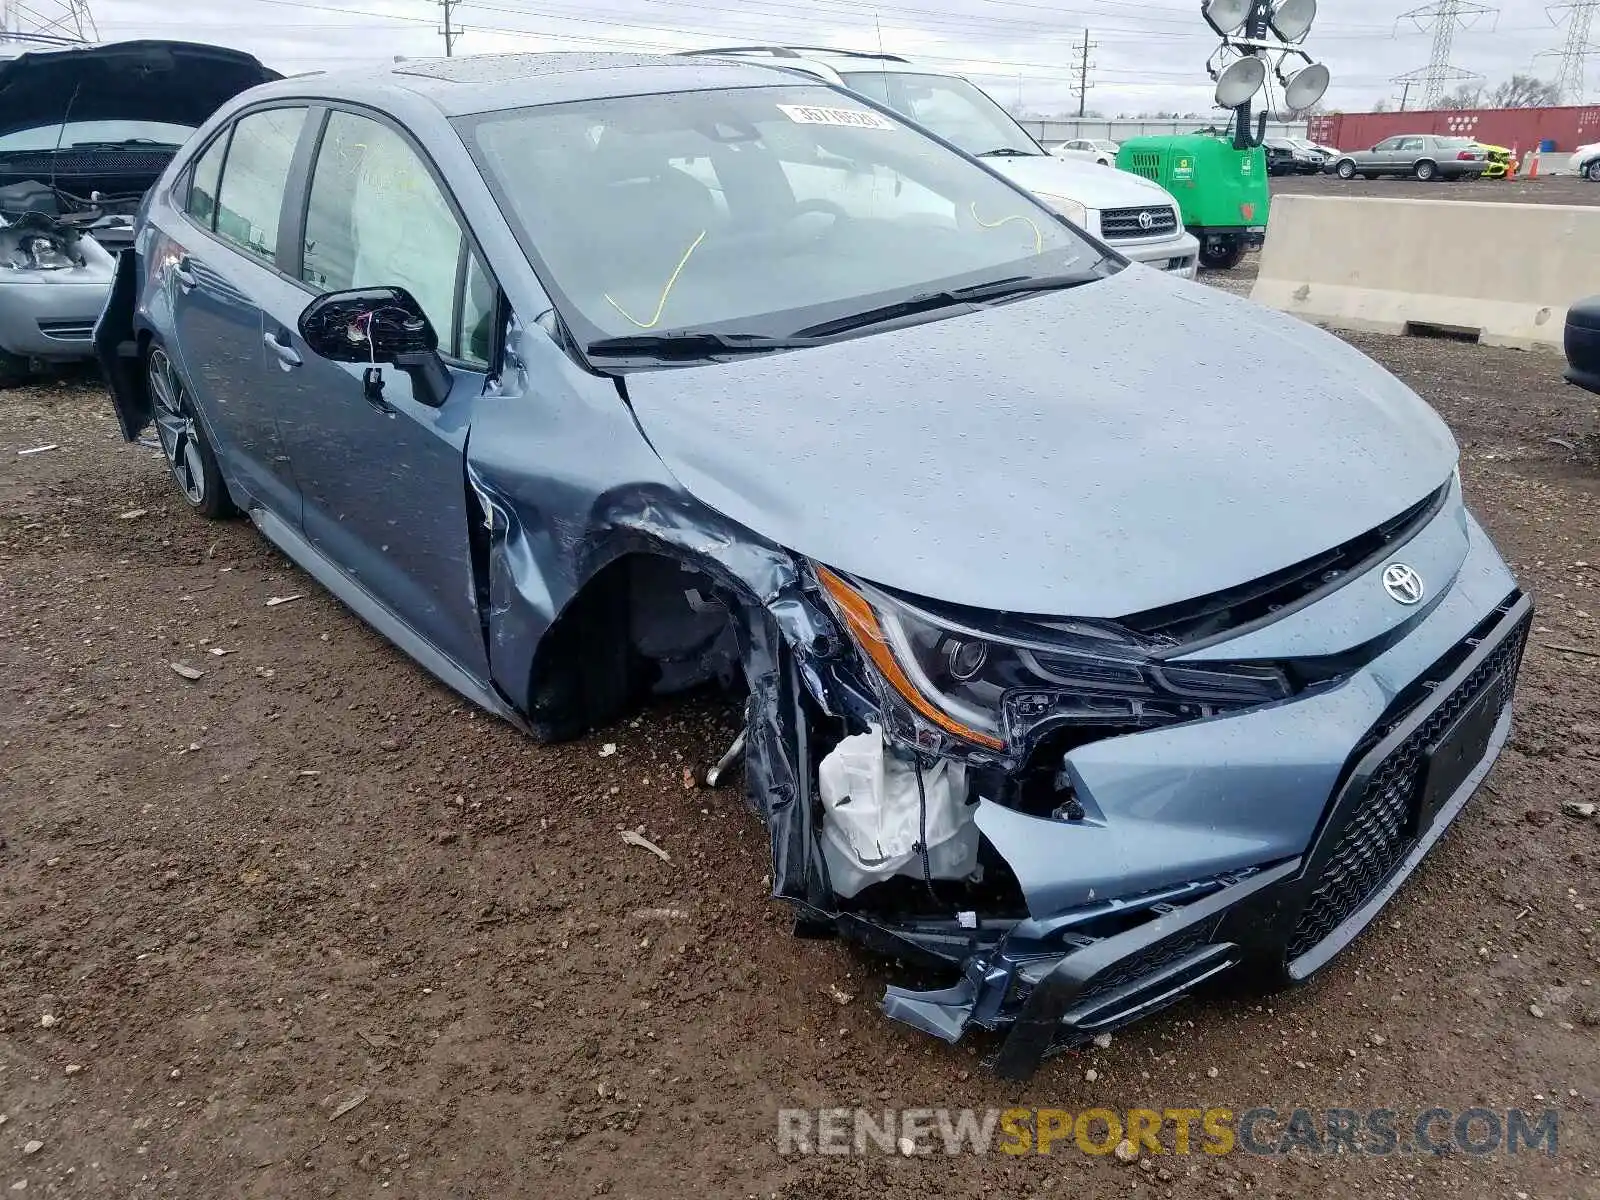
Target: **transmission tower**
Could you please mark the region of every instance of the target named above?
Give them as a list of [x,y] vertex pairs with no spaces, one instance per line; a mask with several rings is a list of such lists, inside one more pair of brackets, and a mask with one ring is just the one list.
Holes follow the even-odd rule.
[[67,44],[97,41],[99,36],[88,0],[0,0],[0,41],[40,44]]
[[1396,82],[1412,82],[1421,84],[1423,108],[1428,109],[1436,108],[1444,97],[1446,84],[1483,78],[1479,74],[1451,65],[1450,60],[1454,36],[1458,28],[1467,28],[1480,17],[1498,11],[1475,0],[1434,0],[1434,2],[1403,14],[1399,19],[1412,21],[1420,31],[1433,30],[1433,41],[1428,65],[1396,78]]
[[1559,26],[1563,18],[1556,14],[1565,13],[1567,35],[1562,49],[1542,52],[1535,58],[1557,57],[1560,61],[1555,85],[1563,102],[1574,105],[1583,103],[1586,94],[1585,79],[1588,58],[1600,56],[1600,46],[1589,40],[1593,15],[1600,6],[1600,0],[1569,0],[1547,10],[1552,20]]

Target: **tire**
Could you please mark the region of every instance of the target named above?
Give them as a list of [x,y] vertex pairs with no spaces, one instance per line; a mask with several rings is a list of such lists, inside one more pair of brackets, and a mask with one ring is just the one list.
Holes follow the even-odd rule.
[[1587,163],[1582,173],[1585,178],[1592,182],[1600,182],[1600,158]]
[[238,514],[200,421],[188,389],[176,367],[163,348],[154,345],[146,356],[146,370],[153,419],[163,454],[180,494],[191,509],[208,519],[221,520]]
[[29,361],[24,357],[0,350],[0,390],[26,383],[31,374]]
[[1219,241],[1215,242],[1202,240],[1199,255],[1200,265],[1210,270],[1227,270],[1236,266],[1242,257],[1244,251],[1243,247],[1237,240]]
[[1354,178],[1357,172],[1353,161],[1346,159],[1339,162],[1334,169],[1339,178],[1346,180],[1350,180]]
[[1420,160],[1414,165],[1412,173],[1418,182],[1429,182],[1438,177],[1438,169],[1436,164],[1429,160]]

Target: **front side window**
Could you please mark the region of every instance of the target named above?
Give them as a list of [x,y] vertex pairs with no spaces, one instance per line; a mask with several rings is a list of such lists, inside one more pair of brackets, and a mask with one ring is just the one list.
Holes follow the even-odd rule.
[[305,108],[282,108],[255,112],[242,117],[235,125],[224,165],[218,194],[215,231],[262,261],[273,262],[277,252],[279,219],[293,155],[307,114]]
[[[493,288],[473,258],[469,266],[465,289],[470,312],[457,304],[467,243],[461,226],[424,162],[404,137],[386,124],[355,114],[338,110],[331,114],[312,170],[301,277],[322,292],[381,286],[402,286],[417,300],[438,333],[443,351],[479,363],[487,361],[487,312],[492,311]],[[462,338],[458,315],[471,322]]]
[[914,128],[829,88],[798,85],[605,99],[484,114],[457,123],[511,225],[582,340],[659,330],[718,328],[786,336],[831,313],[855,313],[882,299],[1003,278],[1093,270],[1102,254],[1040,204]]
[[1375,151],[1385,151],[1397,149],[1401,139],[1395,138],[1390,138],[1382,141],[1375,146]]
[[1031,139],[1001,106],[967,80],[954,76],[900,72],[857,72],[841,76],[846,86],[910,117],[969,154],[980,156],[1004,151],[1037,156],[1039,151]]

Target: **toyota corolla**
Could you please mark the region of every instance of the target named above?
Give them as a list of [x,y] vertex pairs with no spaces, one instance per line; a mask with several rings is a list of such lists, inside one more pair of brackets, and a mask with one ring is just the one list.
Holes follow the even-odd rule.
[[1127,260],[976,160],[866,98],[749,63],[643,56],[471,57],[288,79],[243,93],[202,127],[148,196],[95,338],[127,439],[153,424],[181,496],[206,518],[240,512],[305,570],[452,688],[543,740],[574,738],[618,720],[649,696],[719,686],[744,713],[744,732],[713,773],[742,769],[749,802],[771,836],[773,895],[794,905],[798,932],[846,935],[944,977],[935,990],[887,989],[887,1014],[946,1040],[997,1029],[996,1069],[1023,1077],[1045,1056],[1151,1013],[1219,976],[1304,980],[1359,935],[1458,816],[1505,743],[1531,604],[1463,502],[1454,441],[1441,420],[1401,382],[1325,331]]

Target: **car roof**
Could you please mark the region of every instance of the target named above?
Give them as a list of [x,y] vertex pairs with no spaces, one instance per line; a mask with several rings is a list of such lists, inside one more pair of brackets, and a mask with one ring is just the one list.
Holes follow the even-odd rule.
[[370,100],[385,93],[418,97],[449,117],[499,110],[614,97],[729,88],[793,85],[795,76],[751,63],[670,55],[570,52],[516,53],[398,61],[390,64],[305,73],[252,91],[251,98],[287,95]]

